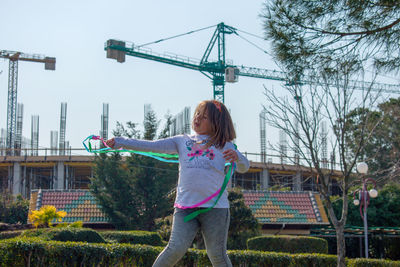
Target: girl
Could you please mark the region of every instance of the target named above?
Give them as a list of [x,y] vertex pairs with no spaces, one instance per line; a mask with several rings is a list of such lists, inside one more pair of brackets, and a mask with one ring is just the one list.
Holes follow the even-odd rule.
[[[177,188],[171,236],[168,244],[155,261],[153,267],[172,266],[182,258],[192,243],[197,232],[200,228],[204,239],[208,257],[214,266],[232,266],[226,252],[226,247],[230,216],[229,209],[229,204],[226,191],[225,190],[214,208],[207,212],[200,214],[192,220],[185,222],[184,217],[197,210],[211,207],[215,201],[216,197],[198,206],[196,205],[217,191],[221,186],[224,180],[224,171],[226,162],[236,163],[236,170],[242,173],[247,171],[249,167],[249,162],[235,147],[232,143],[236,136],[230,115],[224,104],[214,100],[201,102],[196,108],[192,123],[192,127],[195,133],[194,135],[180,135],[164,139],[153,141],[140,140],[117,137],[107,140],[107,145],[114,148],[122,148],[163,153],[179,153],[179,176]],[[189,208],[193,205],[197,208]]]

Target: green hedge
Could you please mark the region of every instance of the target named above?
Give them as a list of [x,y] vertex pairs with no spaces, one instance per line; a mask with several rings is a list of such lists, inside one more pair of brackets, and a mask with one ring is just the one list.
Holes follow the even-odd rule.
[[161,246],[165,245],[161,238],[160,234],[156,233],[157,232],[141,231],[106,231],[104,232],[100,232],[100,235],[105,239],[114,241],[118,243],[124,243],[137,244],[157,246]]
[[102,236],[94,230],[85,228],[73,228],[65,227],[63,228],[44,228],[32,230],[28,230],[22,233],[21,237],[38,237],[44,240],[63,241],[87,242],[90,243],[104,243],[106,242]]
[[21,230],[17,231],[10,231],[0,232],[0,240],[12,238],[19,236],[23,231]]
[[[0,267],[13,266],[17,267],[28,266],[47,266],[51,267],[68,266],[133,266],[150,267],[163,248],[144,245],[118,244],[102,244],[75,242],[46,241],[39,238],[16,238],[0,241]],[[335,255],[311,254],[292,254],[243,250],[238,251],[228,251],[229,257],[231,259],[233,266],[254,267],[277,267],[314,266],[335,267],[337,263]],[[190,249],[176,267],[191,266],[211,266],[205,251]],[[380,260],[354,259],[349,259],[346,264],[351,267],[372,266],[376,267],[381,266],[400,267],[400,261],[395,262]]]
[[395,267],[400,266],[400,261],[380,260],[376,259],[372,259],[358,258],[359,259],[354,259],[350,260],[347,266],[350,267]]
[[273,252],[301,253],[319,253],[328,254],[328,242],[321,238],[310,237],[294,236],[286,236],[282,235],[276,236],[269,235],[265,236],[258,236],[247,240],[247,248],[251,250],[257,250]]
[[[372,235],[368,237],[369,245],[369,258],[384,258],[397,261],[400,260],[400,236],[386,236]],[[360,250],[359,246],[360,242],[360,239],[364,240],[364,236],[358,236],[356,237],[345,237],[346,249],[346,257],[353,258],[360,258]],[[323,236],[319,237],[328,241],[329,254],[335,255],[337,251],[337,244],[335,236]],[[362,256],[365,253],[361,252]]]

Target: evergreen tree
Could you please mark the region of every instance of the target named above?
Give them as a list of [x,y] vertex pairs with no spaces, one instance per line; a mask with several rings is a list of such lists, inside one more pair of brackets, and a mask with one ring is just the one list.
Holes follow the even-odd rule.
[[300,74],[309,70],[319,70],[324,71],[328,68],[336,69],[344,61],[358,63],[358,70],[363,69],[369,63],[379,69],[383,69],[387,71],[397,71],[400,66],[400,16],[400,1],[333,0],[319,1],[287,0],[274,0],[265,2],[263,14],[267,39],[272,41],[272,45],[276,59],[284,65],[284,69]]
[[[388,183],[378,190],[379,192],[378,197],[370,200],[367,211],[368,227],[391,227],[400,225],[400,184]],[[348,203],[349,209],[348,216],[347,225],[352,226],[356,226],[363,227],[363,221],[360,212],[359,206],[355,206],[353,203],[353,194],[351,194],[348,199]],[[335,212],[339,215],[342,208],[342,200],[338,199],[337,201],[333,201],[334,205]]]
[[257,219],[253,215],[250,208],[245,205],[243,196],[242,192],[238,189],[231,189],[229,192],[228,197],[230,204],[230,211],[231,217],[229,230],[228,235],[228,249],[247,249],[247,239],[255,236],[259,234],[259,225]]
[[[353,80],[363,80],[365,72],[373,65],[375,73],[370,75],[372,80],[382,69],[389,71],[397,70],[400,64],[400,44],[397,40],[400,36],[400,5],[398,1],[329,0],[325,1],[273,0],[265,3],[264,11],[266,39],[271,40],[274,56],[283,69],[294,82],[285,88],[290,97],[280,97],[271,90],[266,89],[266,97],[270,105],[266,109],[266,119],[268,123],[282,130],[294,141],[299,140],[300,146],[294,145],[309,166],[319,177],[317,186],[324,199],[330,219],[336,231],[337,243],[338,266],[346,266],[344,230],[348,213],[348,192],[356,180],[353,169],[362,156],[361,150],[369,138],[374,135],[377,123],[372,124],[372,111],[376,108],[377,95],[371,94],[371,88],[359,88]],[[323,167],[320,156],[323,132],[322,134],[320,122],[327,119],[333,132],[330,142],[338,163],[341,178],[336,180],[341,189],[343,206],[339,216],[335,214],[330,197],[329,186],[331,182],[333,171]],[[359,131],[352,148],[348,144],[349,129],[348,116],[351,110],[356,109],[370,112],[359,115]],[[364,91],[358,97],[354,94],[355,89]],[[294,117],[298,123],[298,127],[291,123]],[[296,83],[297,80],[306,81],[306,84]]]
[[[120,154],[116,153],[109,156],[102,154],[96,158],[95,177],[92,181],[91,189],[93,193],[97,198],[102,206],[105,213],[111,218],[113,223],[119,228],[123,228],[149,230],[155,230],[155,219],[163,217],[172,212],[172,207],[168,200],[168,194],[176,184],[178,173],[176,164],[166,163],[144,156],[133,154],[123,160]],[[152,140],[157,136],[158,122],[154,112],[151,108],[145,116],[143,138],[148,140]],[[140,132],[137,128],[137,124],[129,122],[125,126],[117,122],[117,128],[114,132],[114,136],[123,136],[137,138],[141,138]]]
[[27,224],[29,205],[29,200],[23,198],[20,194],[15,197],[6,190],[0,194],[0,222],[11,224],[18,224],[16,223]]
[[111,155],[101,154],[95,158],[94,172],[94,176],[91,180],[90,188],[91,192],[96,198],[98,202],[102,207],[103,212],[108,216],[113,224],[119,229],[138,229],[140,226],[140,220],[139,211],[141,207],[138,205],[139,201],[135,196],[133,186],[132,177],[129,176],[129,172],[124,167],[124,163],[121,154],[117,153],[112,153]]
[[356,153],[356,148],[353,144],[357,143],[362,133],[362,127],[361,122],[366,114],[370,114],[367,122],[367,126],[370,130],[375,126],[374,134],[370,136],[366,139],[361,151],[361,157],[368,163],[369,169],[369,175],[372,175],[378,182],[378,184],[384,184],[389,180],[399,182],[400,152],[400,98],[396,99],[392,98],[387,101],[379,104],[377,109],[373,111],[366,109],[356,109],[349,113],[347,120],[348,133],[346,136],[347,145],[352,149],[352,154]]

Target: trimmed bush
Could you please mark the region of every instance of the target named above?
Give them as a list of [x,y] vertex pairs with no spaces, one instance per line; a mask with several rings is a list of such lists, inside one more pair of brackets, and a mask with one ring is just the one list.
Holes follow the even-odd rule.
[[400,261],[381,260],[375,259],[370,259],[360,258],[356,259],[351,259],[347,265],[349,267],[391,267],[400,266]]
[[[17,267],[30,266],[46,266],[50,267],[69,266],[133,266],[150,267],[163,248],[144,245],[118,244],[91,244],[80,242],[71,242],[45,241],[39,238],[16,238],[0,241],[0,267],[4,267],[13,266]],[[254,267],[282,267],[313,266],[336,267],[336,256],[332,255],[312,254],[293,254],[269,252],[238,250],[240,251],[228,251],[229,257],[231,259],[233,266]],[[191,266],[211,266],[205,251],[201,250],[190,249],[178,263],[176,267]],[[380,260],[374,260],[358,259],[356,260],[347,260],[347,265],[352,267],[369,266],[377,267],[382,266],[400,267],[400,262]],[[375,265],[367,265],[370,263]]]
[[9,226],[7,223],[0,222],[0,231],[8,230]]
[[118,243],[140,244],[147,245],[157,246],[161,246],[165,245],[161,238],[160,234],[156,233],[157,232],[141,231],[107,231],[103,232],[100,232],[101,236],[105,239],[114,241]]
[[0,240],[5,239],[13,238],[18,236],[21,235],[22,231],[7,231],[3,232],[0,232]]
[[275,252],[300,253],[319,253],[328,254],[328,242],[321,238],[310,237],[296,236],[286,236],[282,235],[276,236],[268,235],[270,236],[260,236],[248,239],[247,244],[248,249],[253,250],[257,250]]
[[34,230],[29,230],[24,232],[21,236],[24,237],[38,237],[44,240],[65,241],[85,242],[92,243],[104,243],[106,242],[101,235],[91,229],[66,227],[68,228],[45,228]]
[[[368,240],[369,240],[369,258],[376,258],[378,259],[383,258],[391,260],[396,261],[400,260],[400,236],[387,236],[371,235]],[[358,237],[345,237],[346,251],[346,257],[351,258],[359,258],[363,256],[362,252],[360,256],[360,246],[359,248],[360,239],[364,236]],[[328,253],[336,256],[337,249],[336,236],[323,236],[319,237],[328,241]]]

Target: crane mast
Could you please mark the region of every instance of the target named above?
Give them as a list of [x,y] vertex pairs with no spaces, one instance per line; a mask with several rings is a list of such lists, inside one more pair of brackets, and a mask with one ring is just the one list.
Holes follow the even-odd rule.
[[[280,71],[227,64],[225,56],[225,34],[234,34],[238,35],[236,29],[221,23],[219,23],[200,61],[192,58],[177,55],[169,53],[160,54],[142,46],[137,46],[130,42],[112,39],[107,40],[104,48],[107,52],[107,58],[114,59],[121,63],[125,61],[125,55],[137,57],[160,62],[199,71],[213,81],[213,91],[214,99],[224,102],[224,92],[225,82],[237,82],[239,76],[281,81],[287,85],[300,84],[310,84],[321,85],[310,77],[304,77],[300,80],[293,81],[289,79],[287,73]],[[400,94],[400,85],[365,82],[350,80],[349,85],[356,89],[378,91],[387,93]],[[325,81],[326,85],[334,87],[342,86],[346,81]],[[208,61],[211,52],[217,45],[217,61]]]
[[[6,141],[7,155],[13,155],[16,147],[16,128],[17,106],[17,98],[18,76],[18,62],[21,61],[37,62],[45,64],[45,70],[55,70],[55,66],[56,60],[54,57],[46,57],[42,55],[34,54],[26,54],[21,52],[4,50],[0,50],[0,58],[4,58],[9,60],[8,90],[7,109],[7,126]],[[19,154],[18,148],[16,153]]]

